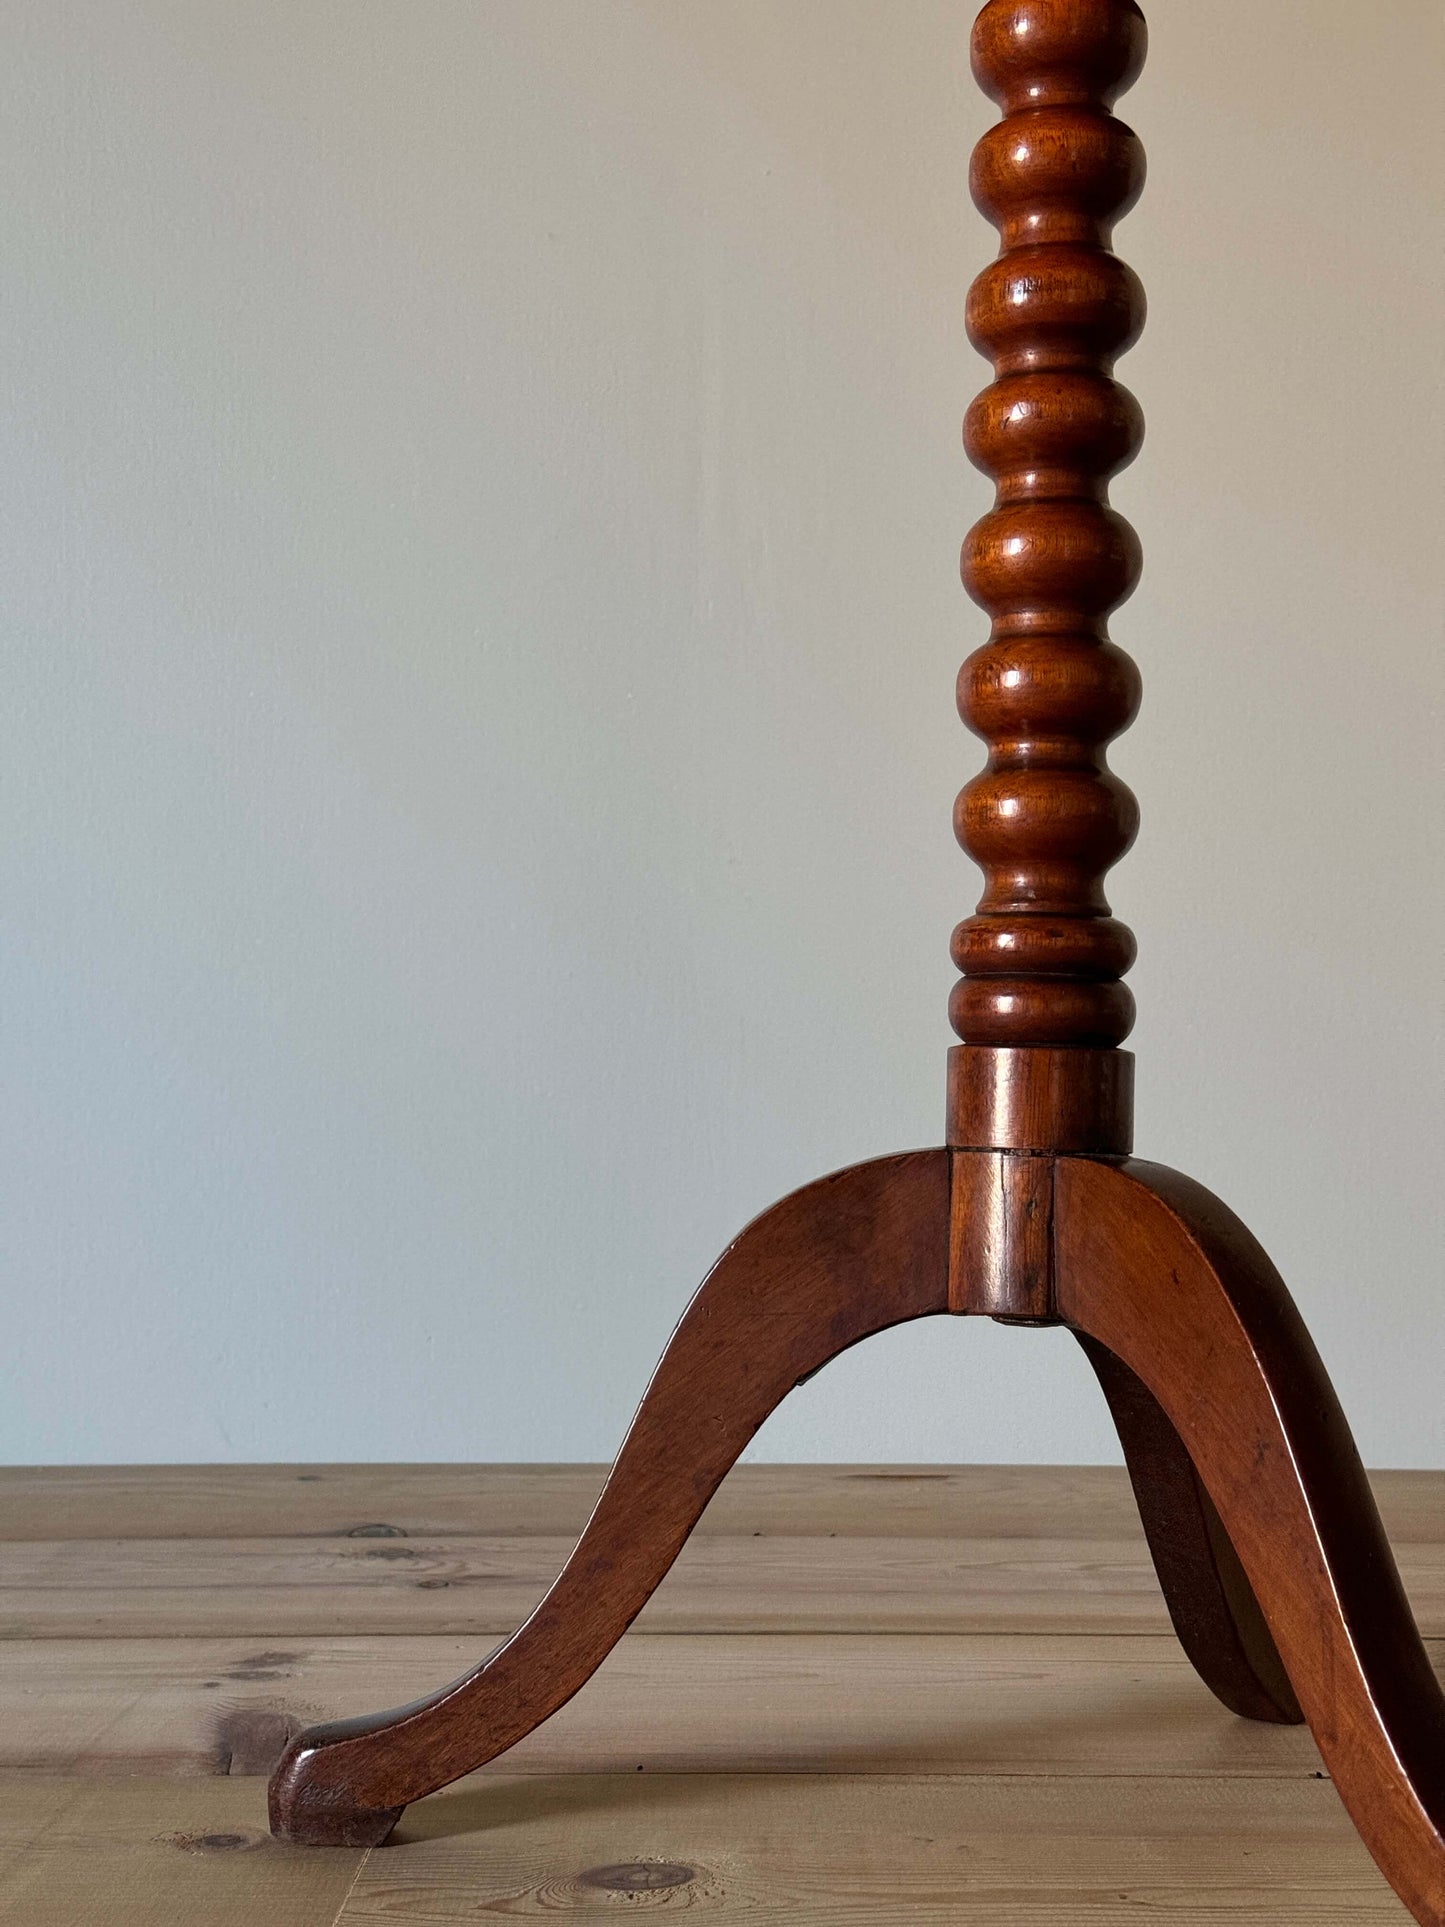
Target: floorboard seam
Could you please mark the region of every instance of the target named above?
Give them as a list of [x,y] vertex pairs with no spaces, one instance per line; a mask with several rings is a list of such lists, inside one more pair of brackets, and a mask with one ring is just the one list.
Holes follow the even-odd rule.
[[340,1927],[343,1917],[366,1865],[374,1848],[367,1847],[364,1851],[330,1927]]

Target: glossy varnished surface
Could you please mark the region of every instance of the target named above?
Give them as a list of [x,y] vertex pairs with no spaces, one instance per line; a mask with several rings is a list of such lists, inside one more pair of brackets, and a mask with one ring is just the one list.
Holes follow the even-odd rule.
[[1304,1718],[1261,1608],[1221,1520],[1176,1429],[1144,1383],[1112,1353],[1081,1332],[1080,1343],[1099,1380],[1120,1437],[1147,1539],[1175,1631],[1199,1674],[1228,1709],[1249,1720],[1296,1725]]
[[567,1701],[598,1667],[662,1580],[721,1480],[765,1419],[796,1384],[864,1336],[948,1307],[950,1160],[945,1151],[927,1151],[853,1167],[786,1198],[753,1223],[725,1253],[693,1299],[666,1351],[581,1540],[551,1590],[517,1634],[474,1670],[417,1705],[309,1730],[293,1743],[271,1782],[271,1820],[277,1837],[313,1844],[367,1845],[385,1838],[403,1807],[504,1751]]
[[973,1044],[955,1046],[949,1053],[947,1080],[947,1133],[949,1143],[959,1150],[995,1149],[1013,1153],[1059,1152],[1108,1155],[1126,1155],[1133,1144],[1134,1056],[1121,1049],[1070,1047],[1004,1047]]
[[1119,1422],[1172,1619],[1199,1671],[1229,1707],[1261,1721],[1291,1721],[1302,1707],[1369,1847],[1424,1927],[1444,1927],[1445,1712],[1344,1422],[1284,1287],[1243,1228],[1196,1186],[1154,1167],[1084,1159],[940,1150],[875,1161],[809,1187],[764,1214],[721,1259],[677,1330],[576,1552],[522,1631],[454,1685],[398,1711],[316,1727],[292,1741],[271,1782],[272,1826],[281,1838],[310,1844],[367,1845],[385,1839],[405,1805],[494,1757],[538,1727],[592,1675],[668,1570],[716,1485],[769,1412],[794,1384],[861,1338],[907,1319],[948,1311],[1069,1324],[1084,1340]]
[[[1141,144],[1110,109],[1144,60],[1145,24],[1133,0],[991,0],[974,26],[973,63],[979,82],[1004,109],[1004,119],[977,144],[970,177],[975,202],[1001,232],[1001,255],[976,278],[967,304],[969,338],[993,362],[997,379],[969,408],[964,437],[971,459],[996,480],[996,506],[971,529],[963,550],[964,584],[993,620],[989,640],[966,661],[957,686],[961,715],[988,746],[988,766],[961,791],[955,818],[959,839],[985,872],[978,911],[955,930],[952,955],[962,974],[950,1002],[954,1027],[967,1046],[1111,1048],[1131,1029],[1134,1001],[1121,980],[1135,956],[1132,934],[1110,915],[1102,879],[1136,834],[1135,799],[1105,763],[1105,746],[1135,715],[1140,688],[1133,662],[1108,639],[1107,615],[1133,591],[1141,567],[1137,537],[1107,501],[1107,479],[1136,455],[1144,432],[1139,407],[1111,372],[1142,327],[1145,301],[1136,276],[1110,250],[1113,223],[1136,199],[1145,177]],[[950,1112],[953,1142],[976,1142],[977,1122],[961,1123],[956,1103]],[[969,1081],[986,1080],[986,1061],[968,1060]],[[1127,1148],[1054,1142],[1055,1149]]]
[[1116,1166],[1061,1159],[1055,1177],[1058,1307],[1065,1320],[1136,1374],[1176,1428],[1238,1553],[1313,1733],[1365,1842],[1422,1927],[1445,1927],[1445,1703],[1416,1628],[1350,1431],[1307,1331],[1277,1272],[1246,1228],[1213,1195],[1180,1174],[1146,1163]]

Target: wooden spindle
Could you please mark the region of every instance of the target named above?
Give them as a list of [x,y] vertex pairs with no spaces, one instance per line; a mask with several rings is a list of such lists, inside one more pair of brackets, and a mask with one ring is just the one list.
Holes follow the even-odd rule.
[[1141,145],[1110,107],[1141,69],[1147,30],[1134,0],[991,0],[974,25],[973,72],[1005,115],[976,145],[970,176],[974,201],[1001,232],[1001,254],[975,280],[968,301],[969,339],[993,362],[996,378],[969,409],[964,431],[969,457],[996,481],[996,505],[971,529],[963,549],[964,585],[992,618],[990,639],[963,664],[958,691],[960,714],[988,746],[988,765],[960,793],[955,818],[959,840],[985,873],[978,910],[954,931],[953,958],[961,971],[949,1012],[963,1044],[951,1061],[950,1142],[961,1147],[1123,1153],[1129,1146],[1132,1059],[1117,1049],[1133,1024],[1133,997],[1121,979],[1135,957],[1132,933],[1109,914],[1102,878],[1133,841],[1138,811],[1132,792],[1107,768],[1105,745],[1131,722],[1140,697],[1136,667],[1107,636],[1107,617],[1135,588],[1141,559],[1134,530],[1107,502],[1107,481],[1138,452],[1143,420],[1134,398],[1111,378],[1115,358],[1139,336],[1145,304],[1138,278],[1110,249],[1113,222],[1135,202],[1145,177]]

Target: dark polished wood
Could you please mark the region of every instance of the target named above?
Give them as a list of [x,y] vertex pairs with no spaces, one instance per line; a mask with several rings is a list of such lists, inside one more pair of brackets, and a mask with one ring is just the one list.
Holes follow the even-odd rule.
[[273,1830],[293,1842],[377,1844],[408,1803],[494,1757],[547,1717],[587,1680],[665,1574],[723,1475],[788,1389],[869,1333],[937,1311],[1070,1326],[1082,1342],[1114,1413],[1175,1628],[1203,1678],[1230,1708],[1258,1720],[1307,1719],[1363,1838],[1421,1927],[1445,1927],[1445,1704],[1415,1629],[1353,1444],[1318,1358],[1279,1278],[1245,1229],[1203,1190],[1169,1171],[1123,1161],[1131,1147],[1130,932],[1110,914],[1102,879],[1135,834],[1135,800],[1106,766],[1106,745],[1134,716],[1139,678],[1105,626],[1139,575],[1138,541],[1107,501],[1107,481],[1140,447],[1140,411],[1111,371],[1144,320],[1139,282],[1110,250],[1112,226],[1144,181],[1140,143],[1111,110],[1144,59],[1145,23],[1133,0],[990,0],[974,28],[974,70],[1005,115],[976,148],[971,186],[1003,244],[970,293],[969,330],[997,377],[968,413],[967,448],[996,482],[996,502],[965,543],[964,580],[993,620],[989,640],[963,666],[962,715],[988,746],[987,766],[958,799],[958,834],[985,874],[979,910],[957,929],[947,1148],[863,1164],[792,1195],[755,1222],[721,1259],[678,1326],[578,1548],[531,1619],[473,1672],[413,1707],[303,1732],[271,1783]]
[[1205,1188],[1161,1166],[1063,1159],[1055,1170],[1056,1295],[1063,1320],[1127,1365],[1162,1408],[1192,1459],[1238,1554],[1328,1768],[1368,1848],[1422,1927],[1445,1927],[1445,1700],[1417,1632],[1365,1474],[1327,1374],[1284,1284],[1249,1231]]
[[961,1152],[953,1157],[948,1309],[1031,1323],[1054,1322],[1052,1199],[1054,1159],[999,1152]]
[[1081,1332],[1076,1335],[1099,1380],[1120,1437],[1149,1547],[1176,1633],[1201,1678],[1232,1712],[1255,1721],[1296,1724],[1304,1718],[1262,1611],[1232,1543],[1185,1446],[1161,1406],[1140,1379],[1111,1352]]
[[[1145,51],[1145,21],[1130,0],[992,0],[973,29],[973,71],[1005,116],[976,146],[970,177],[975,203],[1000,230],[1001,254],[973,283],[966,312],[970,339],[993,362],[996,378],[968,410],[964,439],[970,458],[996,481],[996,505],[971,529],[963,548],[964,584],[993,620],[989,640],[965,662],[957,685],[961,716],[988,745],[987,765],[958,796],[957,836],[985,874],[978,910],[954,932],[953,957],[962,974],[951,999],[952,1024],[966,1046],[1107,1050],[1129,1035],[1135,1004],[1122,979],[1134,958],[1133,935],[1110,915],[1102,877],[1132,843],[1139,817],[1132,793],[1107,767],[1105,745],[1131,722],[1140,698],[1136,667],[1108,637],[1107,617],[1138,582],[1140,549],[1131,526],[1107,504],[1107,480],[1137,454],[1144,428],[1136,401],[1111,378],[1115,358],[1135,341],[1144,321],[1143,289],[1110,248],[1113,222],[1135,202],[1145,178],[1142,147],[1110,107],[1139,71]],[[952,1118],[950,1141],[975,1141],[976,1123]],[[983,1077],[984,1061],[969,1059],[970,1081]],[[1053,1148],[1118,1149],[1112,1142]]]
[[948,1307],[950,1158],[938,1150],[872,1161],[821,1180],[782,1200],[750,1225],[720,1258],[681,1320],[650,1384],[583,1537],[555,1583],[520,1631],[471,1672],[426,1700],[396,1711],[309,1729],[289,1747],[270,1784],[271,1825],[278,1837],[309,1844],[371,1845],[386,1839],[404,1806],[495,1757],[551,1715],[589,1679],[666,1574],[712,1494],[759,1427],[791,1389],[842,1351],[874,1332]]
[[1130,1052],[1114,1049],[1000,1047],[960,1045],[949,1051],[947,1089],[947,1140],[957,1149],[1125,1155],[1133,1148],[1134,1057]]

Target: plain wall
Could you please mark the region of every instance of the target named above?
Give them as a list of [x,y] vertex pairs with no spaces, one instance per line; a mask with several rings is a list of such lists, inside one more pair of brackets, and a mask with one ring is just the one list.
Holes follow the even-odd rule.
[[[963,294],[994,242],[965,197],[968,149],[993,114],[967,74],[969,7],[956,0],[8,0],[4,9],[3,928],[5,1345],[0,1458],[13,1461],[609,1457],[676,1314],[720,1247],[775,1196],[843,1162],[939,1140],[952,928],[978,888],[949,831],[952,796],[980,759],[953,712],[953,674],[984,628],[956,582],[958,541],[989,495],[960,452],[957,421],[988,373],[963,338]],[[1145,709],[1114,761],[1142,798],[1144,832],[1110,889],[1139,938],[1139,1147],[1221,1191],[1285,1269],[1373,1463],[1444,1467],[1442,836],[1441,8],[1435,0],[1153,0],[1151,65],[1122,110],[1145,138],[1152,180],[1118,240],[1150,291],[1150,327],[1120,372],[1145,405],[1149,443],[1114,495],[1144,538],[1146,577],[1114,628],[1144,669]],[[755,1449],[777,1459],[1104,1460],[1116,1451],[1094,1382],[1067,1336],[932,1320],[858,1349],[793,1397]]]

